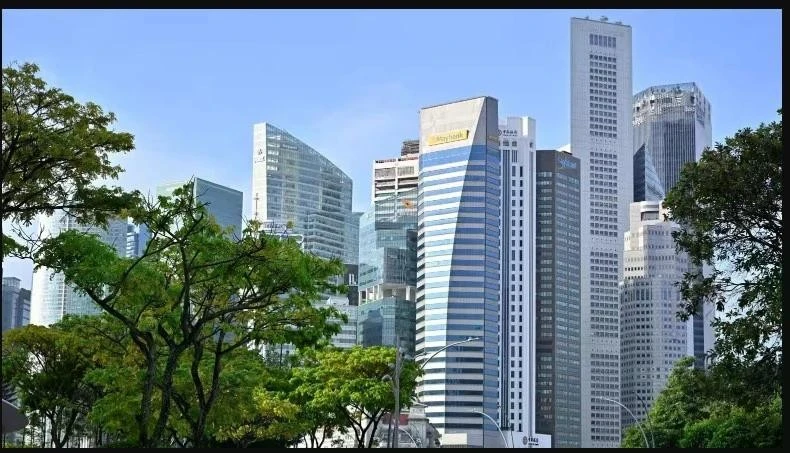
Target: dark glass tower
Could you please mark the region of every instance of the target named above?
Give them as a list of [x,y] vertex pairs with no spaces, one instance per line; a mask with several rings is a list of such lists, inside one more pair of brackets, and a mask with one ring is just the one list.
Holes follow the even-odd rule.
[[[536,295],[537,306],[536,357],[536,433],[552,435],[552,448],[581,447],[581,342],[580,329],[581,307],[580,284],[580,160],[566,152],[551,150],[538,150],[536,154]],[[592,306],[593,316],[599,310],[593,301]]]

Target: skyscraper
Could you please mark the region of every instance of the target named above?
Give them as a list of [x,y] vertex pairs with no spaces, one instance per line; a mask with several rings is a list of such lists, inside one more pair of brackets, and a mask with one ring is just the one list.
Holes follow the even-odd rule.
[[499,149],[497,100],[490,97],[479,97],[421,109],[420,115],[420,138],[418,204],[417,330],[416,351],[428,355],[456,342],[479,336],[481,340],[462,344],[442,351],[425,366],[425,372],[419,384],[418,396],[426,406],[426,415],[442,435],[442,445],[489,446],[502,445],[496,424],[474,411],[481,411],[498,421],[498,334],[501,275],[501,154]]
[[[708,332],[708,342],[694,337],[705,333],[697,334],[695,321],[703,316],[681,321],[676,316],[682,301],[677,283],[682,280],[685,273],[694,269],[687,254],[677,252],[671,232],[679,230],[678,224],[665,220],[666,210],[659,201],[643,201],[631,204],[630,221],[632,226],[625,236],[624,279],[621,285],[621,342],[622,378],[621,401],[641,422],[660,392],[665,388],[668,377],[676,361],[685,356],[696,356],[701,348],[703,353],[712,346],[712,332]],[[635,422],[625,409],[622,416],[623,429]],[[704,315],[709,318],[712,307],[706,304]]]
[[576,18],[571,19],[571,148],[580,161],[581,223],[581,336],[582,402],[581,407],[582,447],[617,447],[620,443],[620,409],[616,404],[602,399],[619,399],[619,307],[618,284],[622,271],[622,237],[628,227],[628,207],[633,196],[632,87],[631,28],[620,23],[611,23],[604,17],[600,21]]
[[[242,218],[243,192],[196,177],[194,177],[193,196],[197,203],[205,205],[207,212],[214,217],[216,222],[223,228],[232,228],[230,238],[240,238],[242,234]],[[157,196],[171,196],[175,190],[185,185],[189,181],[182,181],[157,187]]]
[[350,259],[346,249],[349,242],[349,224],[352,214],[352,181],[344,172],[318,152],[289,133],[268,123],[254,124],[252,203],[253,218],[262,222],[269,222],[284,227],[289,226],[289,232],[303,237],[303,246],[306,251],[325,258],[339,258],[345,261]]
[[672,84],[650,87],[636,94],[633,99],[634,201],[662,201],[670,189],[677,183],[683,166],[687,163],[699,160],[704,149],[712,145],[711,105],[694,82],[688,83]]
[[30,323],[30,314],[31,294],[30,290],[20,287],[21,280],[15,277],[4,277],[2,280],[2,332],[11,329],[22,327]]
[[[30,323],[45,326],[58,322],[66,315],[70,314],[79,315],[96,314],[100,313],[100,309],[88,296],[78,292],[65,282],[64,275],[43,267],[34,269],[31,293],[31,306]],[[39,216],[38,221],[41,228],[43,237],[53,237],[67,230],[76,230],[96,235],[103,242],[114,248],[119,256],[126,256],[127,234],[127,220],[115,219],[110,220],[106,229],[95,226],[78,224],[75,218],[62,211],[58,210],[51,216]]]
[[396,341],[413,356],[415,337],[415,302],[417,251],[417,188],[376,200],[360,219],[360,250],[359,283],[360,300],[358,320],[358,335],[360,344],[365,346],[384,345],[396,346]]
[[146,225],[137,225],[129,224],[127,228],[126,257],[132,258],[133,257],[140,257],[145,251],[146,246],[150,238],[150,234]]
[[378,200],[397,195],[405,191],[411,191],[417,188],[418,183],[419,161],[419,147],[415,151],[414,141],[405,141],[401,152],[401,156],[394,158],[375,160],[373,166],[373,179],[371,199],[374,203]]
[[537,365],[536,390],[536,432],[551,435],[553,448],[577,448],[581,446],[581,361],[580,237],[580,160],[567,152],[548,150],[538,150],[536,156],[536,262],[537,302],[536,361]]
[[536,121],[528,117],[509,117],[499,125],[502,172],[502,272],[500,324],[500,425],[514,430],[514,438],[535,437],[535,272],[535,159]]

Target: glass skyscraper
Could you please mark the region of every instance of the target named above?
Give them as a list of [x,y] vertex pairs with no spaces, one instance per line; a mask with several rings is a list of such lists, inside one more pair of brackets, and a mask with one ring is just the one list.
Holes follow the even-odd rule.
[[649,87],[633,96],[634,201],[660,201],[677,182],[683,166],[687,163],[698,161],[704,149],[712,145],[711,112],[711,105],[694,82]]
[[427,363],[418,388],[418,396],[426,406],[426,415],[441,434],[443,445],[474,446],[502,446],[497,426],[476,411],[481,411],[495,420],[499,419],[499,317],[501,293],[501,155],[499,145],[497,100],[490,97],[480,97],[421,109],[420,115],[420,144],[418,192],[417,307],[416,353],[429,355],[453,343],[475,337],[481,339],[447,349]]
[[535,385],[537,389],[536,406],[536,432],[552,435],[552,448],[579,448],[581,444],[581,324],[580,273],[580,160],[567,152],[551,150],[539,150],[536,155],[536,218],[536,283],[537,308],[536,355],[537,369]]
[[358,342],[364,346],[383,345],[395,346],[397,340],[410,354],[414,355],[415,329],[415,296],[417,256],[417,190],[415,188],[378,199],[360,218],[359,237],[359,253],[360,259],[358,280],[360,299],[358,322]]
[[301,236],[306,251],[325,258],[338,258],[351,264],[354,256],[347,249],[353,235],[352,216],[352,179],[321,154],[289,133],[268,123],[254,124],[252,204],[253,219],[278,225],[280,229],[288,227],[289,233]]
[[[43,267],[34,269],[31,293],[31,309],[30,324],[47,326],[60,321],[66,314],[87,315],[100,313],[100,309],[90,297],[74,290],[72,286],[66,283],[64,275]],[[103,242],[114,248],[119,256],[126,256],[127,238],[127,220],[111,219],[106,229],[88,225],[82,225],[76,222],[75,218],[62,211],[56,211],[52,216],[39,216],[38,221],[44,237],[53,237],[67,230],[75,230],[96,235]]]
[[30,323],[31,293],[29,289],[21,288],[20,279],[13,277],[4,277],[2,280],[2,333],[10,329],[22,327]]
[[[194,179],[193,194],[196,201],[200,204],[204,204],[208,213],[214,217],[216,222],[223,228],[232,228],[231,238],[240,238],[242,233],[242,219],[243,193],[237,190],[196,177]],[[157,187],[157,196],[171,196],[176,189],[185,185],[187,181],[173,183]]]

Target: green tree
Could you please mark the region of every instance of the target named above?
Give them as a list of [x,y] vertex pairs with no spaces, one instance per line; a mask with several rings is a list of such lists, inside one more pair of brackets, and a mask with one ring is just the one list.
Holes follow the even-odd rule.
[[[20,66],[11,65],[2,69],[2,157],[0,161],[0,173],[3,189],[0,198],[0,210],[3,220],[29,225],[37,214],[51,214],[56,210],[63,209],[83,223],[92,224],[105,224],[108,218],[135,204],[137,193],[127,193],[118,187],[94,186],[96,179],[116,179],[123,169],[110,163],[110,156],[133,150],[133,136],[129,133],[113,131],[110,127],[115,121],[114,113],[105,113],[101,107],[91,102],[81,104],[58,88],[49,86],[38,76],[39,68],[35,64],[25,63]],[[13,251],[21,252],[23,248],[0,230],[2,237],[2,258]]]
[[15,389],[23,410],[36,413],[45,418],[49,423],[52,444],[57,448],[63,448],[74,435],[78,424],[85,421],[86,416],[97,396],[97,389],[86,382],[85,375],[96,366],[93,356],[93,348],[89,342],[67,330],[61,325],[56,324],[51,327],[30,325],[3,333],[2,354],[2,368],[4,381]]
[[[323,321],[337,315],[336,310],[314,308],[313,303],[322,294],[336,289],[329,278],[342,272],[340,260],[328,261],[303,252],[294,240],[277,238],[258,231],[258,224],[250,223],[239,241],[231,240],[195,199],[191,183],[175,191],[173,198],[160,197],[155,201],[146,201],[129,212],[136,223],[146,225],[151,234],[151,239],[142,255],[135,259],[119,257],[113,249],[92,236],[75,231],[68,231],[47,239],[37,248],[36,263],[64,274],[67,282],[86,294],[108,314],[120,322],[140,355],[143,382],[136,419],[137,445],[145,447],[158,446],[165,440],[173,401],[174,376],[186,353],[191,349],[200,370],[202,348],[212,342],[231,349],[237,342],[213,341],[225,332],[242,341],[301,338],[300,331],[320,339]],[[209,400],[219,387],[211,384],[200,393],[205,400],[200,403],[205,416],[210,408]],[[198,373],[202,383],[205,375]],[[219,382],[210,377],[209,382]]]
[[[669,192],[664,202],[670,211],[670,218],[682,227],[674,235],[679,251],[687,252],[694,265],[711,267],[710,273],[694,272],[686,274],[681,286],[685,307],[684,316],[700,312],[703,303],[709,301],[714,303],[718,311],[728,311],[728,316],[717,319],[714,325],[717,335],[713,358],[725,367],[746,372],[748,376],[737,380],[757,386],[767,399],[781,386],[782,318],[782,199],[783,191],[782,164],[783,156],[781,111],[779,121],[761,125],[756,129],[745,128],[704,152],[699,162],[686,164],[678,182]],[[755,370],[763,376],[758,379]]]
[[[383,415],[394,406],[394,397],[391,386],[383,377],[390,374],[395,360],[395,349],[391,347],[361,347],[357,346],[346,350],[330,348],[316,352],[314,361],[307,360],[305,365],[294,370],[294,378],[298,385],[295,391],[303,397],[312,394],[314,399],[313,406],[320,409],[331,408],[345,418],[345,425],[353,430],[358,448],[370,448],[374,440],[373,436]],[[400,396],[402,408],[408,406],[415,396],[416,380],[422,371],[414,361],[405,362],[400,379]]]

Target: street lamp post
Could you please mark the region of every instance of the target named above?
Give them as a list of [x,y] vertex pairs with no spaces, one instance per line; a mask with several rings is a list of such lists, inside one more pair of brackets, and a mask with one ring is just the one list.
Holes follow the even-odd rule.
[[[480,414],[489,419],[497,428],[503,440],[506,449],[507,447],[508,449],[508,444],[505,436],[501,429],[497,423],[492,417],[485,413],[481,411],[476,410],[472,410],[472,412]],[[485,431],[483,428],[483,441],[485,438]]]
[[[398,437],[400,410],[400,379],[403,363],[403,352],[400,346],[400,339],[396,338],[396,359],[393,368],[392,375],[387,375],[382,378],[390,380],[392,386],[395,403],[394,414],[391,414],[388,430],[388,435],[387,448],[396,448],[397,441],[390,440],[393,437]],[[482,337],[468,337],[467,339],[452,343],[445,346],[436,351],[426,360],[420,365],[420,369],[424,369],[426,364],[441,352],[446,350],[453,346],[469,342],[480,340]],[[394,430],[396,436],[391,436],[392,430],[392,420],[393,416],[395,417]],[[415,362],[417,357],[414,357]]]
[[642,429],[640,421],[637,419],[630,409],[629,409],[619,401],[613,399],[595,396],[592,398],[595,398],[603,400],[614,403],[618,405],[624,409],[629,413],[636,423],[638,428],[643,436],[644,441],[646,448],[650,448],[650,444],[646,435],[643,429]]
[[638,393],[635,393],[637,399],[641,404],[645,412],[647,420],[651,435],[650,437],[651,437],[652,448],[656,448],[655,445],[654,432],[652,422],[650,419],[649,412],[647,407],[644,401]]

